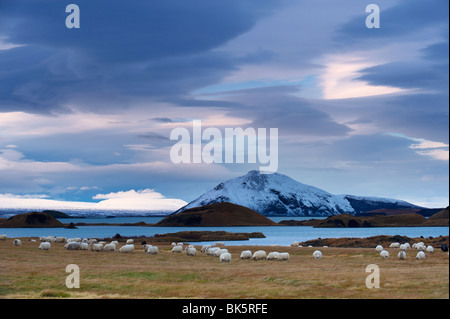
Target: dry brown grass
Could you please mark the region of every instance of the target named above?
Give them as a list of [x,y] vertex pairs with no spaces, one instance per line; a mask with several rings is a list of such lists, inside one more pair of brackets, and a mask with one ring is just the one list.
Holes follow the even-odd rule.
[[[221,264],[217,257],[207,256],[200,253],[195,257],[171,253],[171,246],[158,243],[160,250],[159,255],[147,255],[139,247],[134,254],[100,253],[89,251],[66,251],[63,244],[53,244],[50,251],[38,251],[38,244],[23,240],[22,247],[13,247],[11,239],[0,241],[0,298],[212,298],[281,298],[286,299],[315,298],[449,298],[449,257],[439,250],[422,261],[415,260],[416,251],[408,251],[406,262],[396,259],[397,250],[390,248],[391,258],[385,261],[371,248],[319,248],[325,256],[319,261],[312,259],[312,253],[316,248],[228,246],[233,258],[230,264]],[[243,249],[290,252],[291,260],[287,262],[240,260],[239,255]],[[366,267],[370,264],[378,264],[381,274],[381,289],[369,289],[365,287]],[[80,289],[68,289],[65,285],[66,276],[65,269],[68,264],[77,264],[81,269]]]

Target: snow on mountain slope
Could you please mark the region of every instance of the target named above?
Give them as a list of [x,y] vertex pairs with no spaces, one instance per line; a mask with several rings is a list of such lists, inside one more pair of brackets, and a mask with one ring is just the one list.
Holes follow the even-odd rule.
[[[220,202],[228,202],[247,207],[267,216],[326,216],[344,213],[350,214],[354,214],[363,210],[366,206],[371,208],[383,206],[385,202],[395,206],[402,206],[399,201],[390,199],[360,197],[349,195],[334,195],[315,187],[298,182],[287,176],[278,173],[270,174],[262,174],[258,171],[251,171],[245,175],[229,180],[218,185],[212,190],[204,194],[179,210],[175,213],[182,211],[189,208],[198,207]],[[416,207],[406,202],[400,202],[409,207]],[[355,210],[351,203],[359,208]]]

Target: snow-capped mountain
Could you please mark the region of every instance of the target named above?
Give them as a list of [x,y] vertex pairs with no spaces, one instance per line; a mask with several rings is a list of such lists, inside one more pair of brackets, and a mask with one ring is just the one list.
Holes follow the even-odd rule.
[[258,171],[251,171],[245,175],[229,180],[218,185],[212,190],[202,195],[176,212],[177,213],[190,208],[203,206],[219,202],[228,202],[250,208],[266,216],[327,216],[345,213],[354,214],[370,210],[384,208],[409,208],[418,206],[403,201],[373,197],[364,197],[348,195],[334,195],[315,187],[298,182],[285,175],[277,173],[271,174],[262,174]]

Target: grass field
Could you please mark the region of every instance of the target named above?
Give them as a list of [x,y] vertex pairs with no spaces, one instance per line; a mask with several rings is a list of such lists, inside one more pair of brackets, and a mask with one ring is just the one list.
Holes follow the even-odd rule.
[[[207,256],[199,252],[195,257],[171,253],[171,245],[158,243],[159,255],[146,255],[137,243],[135,254],[122,254],[118,252],[66,251],[63,244],[53,243],[50,251],[38,250],[39,243],[23,239],[21,247],[13,247],[11,238],[0,242],[0,298],[10,299],[17,298],[214,298],[253,298],[299,299],[308,298],[449,298],[449,256],[438,248],[424,260],[415,260],[416,250],[407,250],[407,260],[397,260],[397,249],[389,249],[391,259],[384,260],[371,248],[319,248],[323,253],[322,260],[314,260],[311,255],[316,248],[296,247],[270,247],[232,246],[226,247],[232,255],[232,263],[220,263],[218,257]],[[284,262],[243,260],[239,259],[241,251],[246,249],[285,252],[290,252],[291,260]],[[368,264],[377,264],[380,270],[380,289],[367,289],[365,282],[368,275],[365,271]],[[65,282],[68,275],[65,271],[67,264],[77,264],[80,269],[80,288],[67,289]]]

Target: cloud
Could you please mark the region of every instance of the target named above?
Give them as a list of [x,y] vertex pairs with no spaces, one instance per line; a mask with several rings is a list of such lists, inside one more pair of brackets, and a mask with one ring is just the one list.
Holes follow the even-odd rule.
[[151,189],[137,190],[132,190],[106,194],[98,194],[92,198],[102,200],[96,203],[92,202],[81,202],[50,200],[48,195],[39,194],[35,195],[24,195],[0,194],[0,208],[44,209],[78,209],[101,210],[147,211],[170,212],[175,211],[188,203],[179,199],[166,198],[161,194]]
[[162,194],[157,192],[152,189],[145,189],[136,191],[134,190],[124,191],[106,194],[98,194],[93,197],[93,199],[101,199],[101,201],[94,206],[97,208],[110,209],[146,210],[161,211],[174,211],[182,207],[188,203],[179,199],[172,199],[164,197]]

